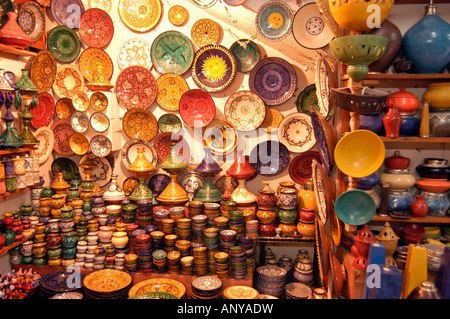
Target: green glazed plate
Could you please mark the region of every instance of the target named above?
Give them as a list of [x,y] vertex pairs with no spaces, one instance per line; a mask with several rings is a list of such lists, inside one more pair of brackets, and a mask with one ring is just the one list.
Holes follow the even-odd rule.
[[246,39],[240,39],[233,43],[230,50],[236,58],[237,66],[237,70],[240,72],[248,72],[252,70],[255,65],[259,62],[261,56],[259,48],[257,44],[250,40]]
[[57,61],[64,63],[70,63],[76,60],[79,54],[81,49],[81,45],[80,40],[76,33],[73,30],[66,26],[57,26],[50,31],[48,35],[47,42],[47,46],[48,50],[52,53]]
[[53,174],[57,172],[62,171],[64,180],[68,182],[74,178],[75,178],[75,175],[78,170],[78,168],[75,162],[69,158],[63,157],[59,157],[53,161],[51,167]]
[[177,133],[181,130],[182,126],[182,124],[181,119],[177,116],[173,114],[164,114],[159,118],[158,122],[158,126],[161,132],[170,132]]
[[171,293],[160,291],[150,291],[152,292],[147,292],[135,295],[135,296],[128,298],[131,299],[180,299],[179,297]]
[[312,107],[316,110],[320,112],[320,109],[318,104],[318,100],[316,92],[316,85],[314,84],[310,84],[312,85],[307,86],[299,95],[296,102],[298,112],[304,113],[310,115],[310,108]]

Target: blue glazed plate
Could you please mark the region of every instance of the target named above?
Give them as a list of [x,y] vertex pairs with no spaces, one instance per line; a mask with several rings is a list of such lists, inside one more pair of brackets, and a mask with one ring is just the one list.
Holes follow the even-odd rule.
[[255,168],[258,174],[266,176],[271,176],[276,175],[284,171],[289,165],[290,157],[290,153],[286,146],[281,143],[271,140],[273,141],[265,141],[261,143],[254,147],[250,154],[250,163],[253,168]]
[[274,1],[269,1],[263,4],[258,10],[256,17],[256,25],[257,31],[263,38],[274,41],[279,41],[287,37],[292,31],[293,12],[289,6],[285,2],[276,0]]

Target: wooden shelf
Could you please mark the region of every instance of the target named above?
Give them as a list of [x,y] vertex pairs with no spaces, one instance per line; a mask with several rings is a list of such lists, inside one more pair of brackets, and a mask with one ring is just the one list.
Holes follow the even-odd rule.
[[26,189],[30,189],[34,187],[39,185],[39,183],[38,183],[36,184],[35,184],[31,186],[26,186],[25,188],[21,189],[17,189],[13,192],[7,192],[4,194],[0,195],[0,198],[3,198],[11,195],[17,193],[21,192]]
[[383,142],[386,143],[450,143],[450,138],[448,137],[430,137],[426,138],[422,137],[402,137],[394,138],[384,137],[380,137]]
[[24,153],[30,152],[32,150],[29,148],[15,148],[17,149],[5,150],[0,150],[0,157],[3,156],[8,155],[12,155]]
[[18,56],[36,56],[37,54],[36,52],[20,49],[14,48],[14,47],[2,44],[0,44],[0,52],[2,53],[6,53]]
[[4,246],[3,249],[0,250],[0,255],[2,255],[6,253],[10,250],[20,245],[26,241],[30,240],[30,238],[25,238],[21,240],[13,243],[11,246]]
[[[360,84],[371,87],[398,87],[396,88],[405,87],[415,88],[422,87],[428,87],[428,84],[435,82],[443,82],[450,81],[450,74],[446,73],[436,74],[402,74],[394,73],[390,74],[386,73],[369,73]],[[344,85],[347,85],[347,83],[352,81],[347,74],[342,76],[342,80],[344,81]]]
[[450,216],[438,217],[430,216],[426,216],[423,218],[416,218],[412,217],[408,219],[387,217],[381,216],[375,215],[371,221],[372,222],[381,222],[410,223],[431,224],[450,224]]
[[262,236],[257,238],[257,243],[269,243],[267,244],[282,243],[284,244],[289,243],[298,243],[315,242],[315,239],[306,238],[298,237],[264,237]]

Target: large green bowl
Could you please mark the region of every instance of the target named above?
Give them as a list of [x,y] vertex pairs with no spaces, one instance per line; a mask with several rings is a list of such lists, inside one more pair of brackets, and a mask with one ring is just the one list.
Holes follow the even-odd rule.
[[354,80],[358,82],[362,81],[368,73],[369,71],[368,65],[382,57],[386,50],[390,39],[384,36],[367,34],[362,35],[346,36],[333,39],[329,44],[331,50],[334,57],[347,65],[347,74]]
[[366,224],[373,218],[376,212],[376,205],[375,201],[372,196],[364,191],[360,190],[350,190],[341,194],[337,199],[335,203],[335,211],[338,218],[343,222],[349,225],[357,226]]

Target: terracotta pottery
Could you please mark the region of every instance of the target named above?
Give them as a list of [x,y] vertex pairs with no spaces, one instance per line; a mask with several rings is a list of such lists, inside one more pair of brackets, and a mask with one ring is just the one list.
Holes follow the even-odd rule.
[[383,118],[383,122],[385,129],[385,136],[391,138],[395,138],[400,136],[400,129],[402,122],[402,118],[399,112],[395,107],[391,107]]
[[366,223],[361,230],[354,236],[354,240],[355,244],[351,248],[352,253],[355,258],[353,262],[353,267],[359,270],[364,271],[366,270],[370,245],[371,242],[376,242],[376,239],[373,233],[368,229],[368,225]]
[[275,196],[275,192],[271,189],[270,188],[268,183],[266,183],[266,186],[261,190],[260,191],[257,197],[256,203],[257,203],[259,209],[268,210],[273,209],[276,205],[277,201],[277,197]]
[[426,201],[424,200],[424,196],[422,195],[417,194],[410,207],[413,217],[419,218],[423,218],[427,215],[428,211],[428,205]]
[[385,165],[387,168],[394,169],[406,169],[409,167],[410,163],[410,159],[402,156],[400,155],[400,151],[395,151],[393,156],[387,157],[385,160]]
[[315,238],[315,228],[314,221],[312,222],[307,222],[300,220],[297,225],[297,230],[300,235],[304,238]]

